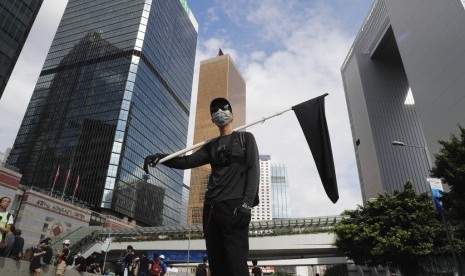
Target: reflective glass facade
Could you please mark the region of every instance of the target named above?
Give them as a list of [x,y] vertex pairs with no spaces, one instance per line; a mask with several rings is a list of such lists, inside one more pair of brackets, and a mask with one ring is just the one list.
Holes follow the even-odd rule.
[[[194,144],[219,136],[218,127],[212,123],[211,117],[209,109],[210,103],[214,98],[221,97],[227,98],[232,106],[234,117],[233,128],[241,126],[245,124],[246,113],[245,109],[246,103],[246,86],[245,81],[234,63],[230,55],[226,54],[202,61],[200,66],[198,92],[195,123],[194,138]],[[211,172],[211,168],[209,164],[192,169],[190,187],[188,217],[188,222],[192,224],[201,224],[204,196],[207,189],[208,178]]]
[[291,208],[289,184],[288,183],[287,169],[284,165],[280,164],[271,164],[271,178],[272,200],[272,213],[273,219],[291,218]]
[[4,1],[0,1],[0,99],[1,97],[21,51],[38,12],[42,4],[43,0],[8,0]]
[[122,217],[133,219],[144,225],[174,225],[179,223],[183,188],[183,171],[169,169],[161,166],[151,170],[152,177],[143,177],[143,160],[146,155],[157,152],[174,152],[184,148],[186,143],[197,32],[195,25],[180,2],[176,0],[137,0],[133,1],[117,0],[70,0],[54,39],[30,102],[9,158],[8,163],[19,168],[23,174],[22,184],[44,188],[54,187],[55,191],[64,192],[67,181],[66,172],[70,171],[66,195],[72,195],[79,175],[80,183],[75,195],[77,199],[87,202],[96,210],[104,209]]

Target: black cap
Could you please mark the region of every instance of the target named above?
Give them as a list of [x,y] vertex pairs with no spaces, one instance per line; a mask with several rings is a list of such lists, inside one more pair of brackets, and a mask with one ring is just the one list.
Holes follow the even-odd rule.
[[212,100],[210,106],[210,112],[211,114],[215,112],[219,109],[228,110],[232,112],[232,108],[231,105],[227,99],[223,98],[216,98]]

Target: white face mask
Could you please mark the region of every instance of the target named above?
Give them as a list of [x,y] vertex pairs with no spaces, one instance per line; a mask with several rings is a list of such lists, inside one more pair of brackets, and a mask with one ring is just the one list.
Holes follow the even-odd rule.
[[212,114],[212,121],[218,126],[223,126],[227,124],[230,121],[231,117],[231,112],[228,110],[224,111],[220,109],[219,110]]

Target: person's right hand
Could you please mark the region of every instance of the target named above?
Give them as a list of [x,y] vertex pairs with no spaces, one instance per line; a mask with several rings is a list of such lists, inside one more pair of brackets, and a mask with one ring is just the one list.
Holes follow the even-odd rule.
[[149,175],[148,166],[154,167],[158,164],[160,160],[167,156],[166,154],[158,153],[156,154],[147,156],[145,159],[144,164],[144,171]]

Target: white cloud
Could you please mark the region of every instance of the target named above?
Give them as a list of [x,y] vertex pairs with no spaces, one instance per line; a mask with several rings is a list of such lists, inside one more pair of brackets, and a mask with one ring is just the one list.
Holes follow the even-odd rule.
[[12,147],[31,96],[41,69],[59,23],[59,21],[68,1],[56,0],[45,0],[37,16],[28,38],[25,44],[0,101],[0,152],[8,147]]

